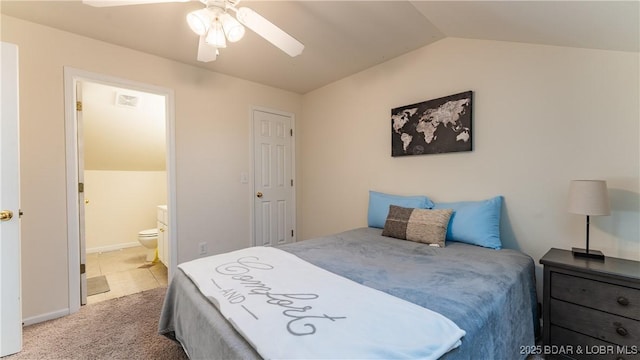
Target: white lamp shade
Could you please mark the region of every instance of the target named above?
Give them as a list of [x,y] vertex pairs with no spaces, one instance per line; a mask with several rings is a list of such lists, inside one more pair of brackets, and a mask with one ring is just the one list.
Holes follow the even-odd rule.
[[606,181],[602,180],[571,180],[569,191],[568,211],[575,214],[599,216],[606,215],[610,215],[610,206],[607,188]]
[[194,33],[201,36],[206,34],[208,30],[213,19],[213,14],[207,9],[200,9],[189,13],[186,18],[189,26]]
[[224,32],[227,38],[231,42],[236,42],[243,38],[245,32],[245,28],[235,19],[227,13],[225,13],[220,16],[220,18]]
[[222,24],[216,20],[211,25],[205,39],[206,43],[213,46],[217,48],[226,48],[226,40],[225,35],[223,31]]

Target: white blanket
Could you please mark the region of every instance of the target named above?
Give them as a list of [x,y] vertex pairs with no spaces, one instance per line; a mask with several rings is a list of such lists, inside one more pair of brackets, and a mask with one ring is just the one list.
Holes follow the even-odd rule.
[[461,344],[460,339],[466,334],[455,323],[440,314],[377,290],[364,286],[315,266],[287,252],[272,247],[254,247],[188,262],[178,265],[201,291],[258,352],[264,359],[436,359]]

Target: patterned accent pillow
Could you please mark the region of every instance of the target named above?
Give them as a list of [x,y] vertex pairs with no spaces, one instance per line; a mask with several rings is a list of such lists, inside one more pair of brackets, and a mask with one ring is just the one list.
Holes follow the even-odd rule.
[[453,212],[453,209],[442,209],[436,210],[424,209],[406,208],[394,205],[390,205],[389,212],[381,235],[428,244],[440,247],[445,247],[445,239],[450,218]]

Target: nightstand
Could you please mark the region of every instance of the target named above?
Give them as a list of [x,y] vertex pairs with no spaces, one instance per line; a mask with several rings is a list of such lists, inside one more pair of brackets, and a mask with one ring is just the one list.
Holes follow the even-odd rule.
[[558,358],[569,359],[640,359],[640,262],[610,257],[606,257],[604,261],[574,257],[570,251],[552,248],[540,261],[544,266],[543,321],[543,341],[547,348],[548,355],[559,355]]

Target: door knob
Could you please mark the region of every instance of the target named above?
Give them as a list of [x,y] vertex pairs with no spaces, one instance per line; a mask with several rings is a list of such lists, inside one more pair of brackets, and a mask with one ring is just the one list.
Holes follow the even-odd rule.
[[263,193],[261,192],[257,192],[256,195],[258,198],[262,198],[263,197]]
[[0,211],[0,221],[7,221],[11,220],[13,216],[13,212],[8,210],[2,210],[4,211]]

